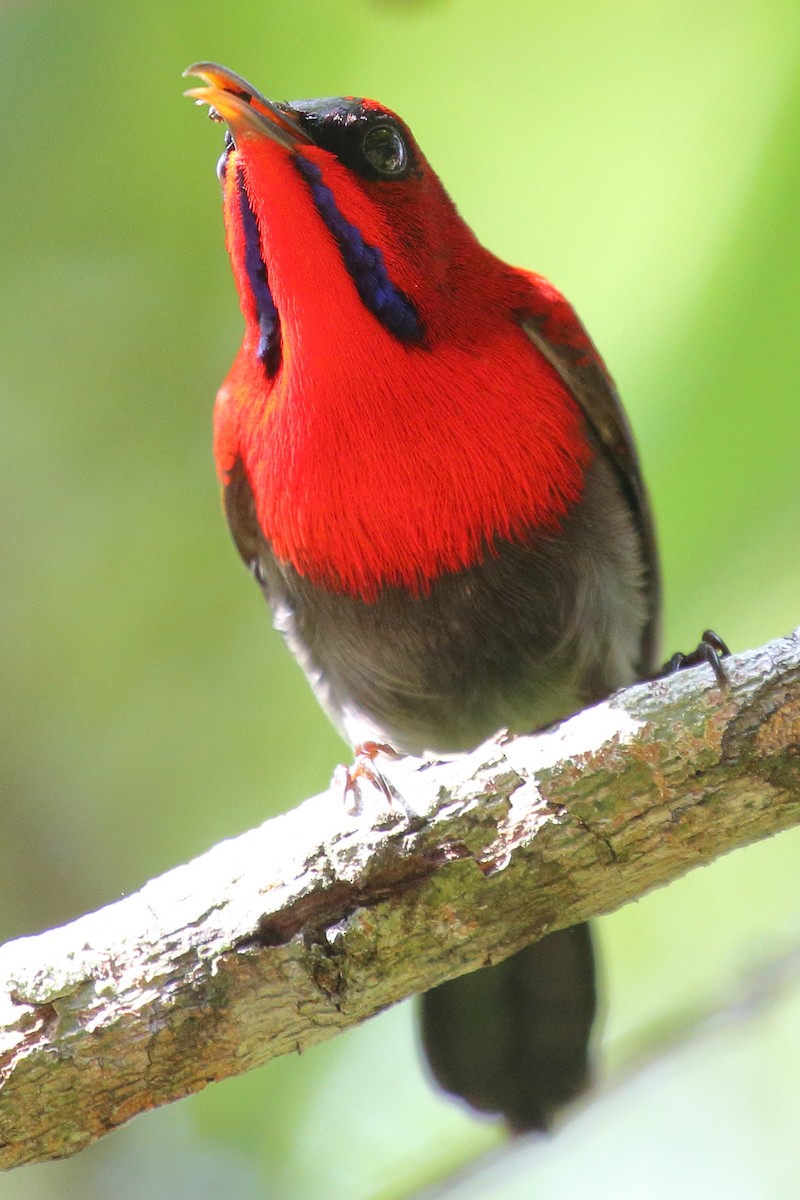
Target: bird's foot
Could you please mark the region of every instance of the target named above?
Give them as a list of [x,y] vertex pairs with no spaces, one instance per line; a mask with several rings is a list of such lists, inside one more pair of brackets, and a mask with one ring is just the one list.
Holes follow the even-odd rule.
[[728,686],[728,678],[721,660],[730,655],[731,651],[723,639],[712,630],[705,630],[696,648],[688,654],[677,652],[665,663],[657,678],[668,676],[682,670],[703,664],[710,665],[721,689]]
[[345,809],[350,815],[360,811],[362,798],[360,784],[360,780],[366,780],[382,793],[391,809],[395,810],[397,797],[394,789],[375,764],[375,759],[382,754],[392,759],[403,757],[388,743],[372,741],[365,741],[354,746],[355,761],[352,767],[342,764],[335,769],[332,781],[332,787],[341,788]]

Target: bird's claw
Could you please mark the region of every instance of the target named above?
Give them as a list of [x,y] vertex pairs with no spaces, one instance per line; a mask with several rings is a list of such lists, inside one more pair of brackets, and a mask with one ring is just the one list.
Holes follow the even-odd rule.
[[688,654],[677,652],[665,663],[660,674],[662,676],[668,676],[682,670],[703,664],[710,665],[721,689],[728,686],[728,678],[721,660],[730,655],[731,651],[723,639],[712,630],[705,630],[696,648]]
[[347,813],[353,815],[361,809],[361,792],[358,780],[367,780],[383,794],[389,806],[394,810],[396,799],[396,794],[392,786],[374,763],[380,753],[394,760],[401,757],[388,742],[365,741],[354,746],[355,761],[352,767],[342,764],[335,769],[331,786],[341,789],[344,806]]

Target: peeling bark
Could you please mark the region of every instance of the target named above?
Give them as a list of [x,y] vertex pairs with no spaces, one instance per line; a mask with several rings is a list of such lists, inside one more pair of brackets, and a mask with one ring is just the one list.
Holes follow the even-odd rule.
[[630,689],[538,736],[494,739],[454,763],[379,762],[397,797],[390,807],[379,789],[365,786],[359,814],[348,814],[335,792],[323,794],[145,885],[140,892],[65,926],[0,948],[0,1167],[67,1156],[135,1115],[328,1037],[412,993],[504,956],[555,929],[613,909],[734,848],[800,823],[800,631],[726,663],[731,687],[720,691],[708,667]]

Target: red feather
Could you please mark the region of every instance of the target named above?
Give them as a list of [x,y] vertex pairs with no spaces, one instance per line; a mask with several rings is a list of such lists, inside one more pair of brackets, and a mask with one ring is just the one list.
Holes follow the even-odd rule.
[[[581,411],[559,376],[518,325],[518,315],[553,305],[553,336],[594,352],[567,302],[544,281],[507,266],[479,245],[417,149],[423,169],[401,186],[361,181],[322,149],[304,146],[303,155],[319,164],[345,218],[357,225],[366,241],[382,247],[391,279],[413,299],[426,330],[423,346],[401,344],[365,309],[303,181],[280,146],[261,138],[232,153],[226,173],[225,214],[228,244],[247,325],[242,349],[217,398],[215,454],[223,481],[240,458],[251,483],[260,525],[277,555],[315,582],[370,600],[387,584],[422,592],[439,575],[477,562],[499,539],[522,539],[532,530],[553,530],[578,499],[592,453]],[[240,165],[258,223],[270,286],[282,323],[283,363],[275,379],[269,382],[255,353],[260,333],[243,263],[244,238],[235,180]],[[280,215],[275,217],[275,192],[281,195]],[[376,204],[369,189],[383,189]],[[420,231],[420,205],[428,218]]]

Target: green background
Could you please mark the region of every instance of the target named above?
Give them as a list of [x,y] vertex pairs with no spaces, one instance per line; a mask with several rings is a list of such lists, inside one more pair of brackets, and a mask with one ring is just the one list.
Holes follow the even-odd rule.
[[[189,3],[6,0],[0,9],[2,201],[0,705],[0,938],[32,932],[101,905],[323,787],[345,753],[272,630],[258,593],[239,565],[220,514],[210,448],[210,405],[238,344],[241,320],[223,246],[215,165],[222,133],[180,96],[186,63],[207,57],[225,63],[276,98],[348,93],[373,95],[403,114],[479,236],[500,255],[549,275],[578,307],[618,382],[637,434],[658,520],[666,584],[665,652],[690,647],[709,623],[741,650],[787,632],[800,620],[798,347],[800,339],[800,6],[793,0],[691,2],[488,0]],[[417,1057],[412,1005],[404,1004],[343,1038],[144,1117],[69,1162],[25,1169],[0,1179],[0,1200],[399,1197],[499,1141],[495,1125],[477,1122],[427,1088]],[[698,1039],[585,1111],[553,1143],[468,1195],[796,1197],[800,1191],[796,1130],[800,1115],[800,995],[791,988],[767,1011]],[[800,935],[797,835],[739,853],[601,922],[609,1006],[601,1056],[611,1072],[681,1025],[687,1009],[729,995],[735,979]]]

